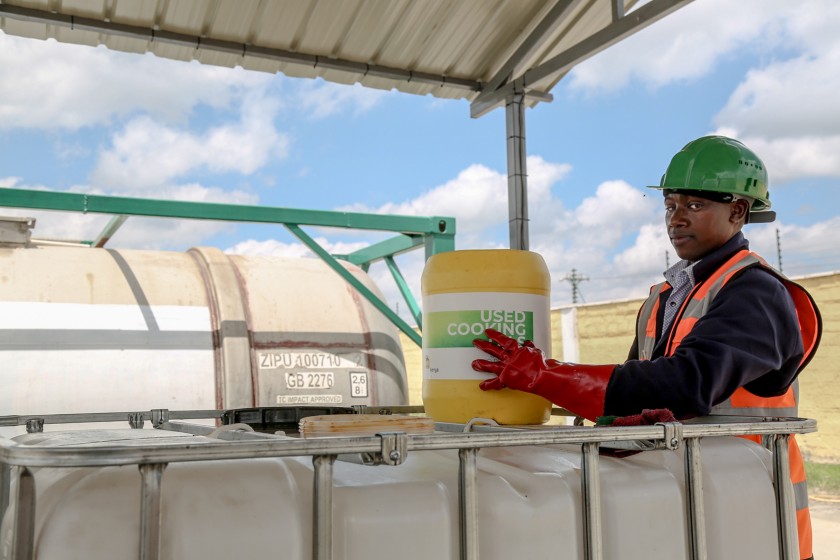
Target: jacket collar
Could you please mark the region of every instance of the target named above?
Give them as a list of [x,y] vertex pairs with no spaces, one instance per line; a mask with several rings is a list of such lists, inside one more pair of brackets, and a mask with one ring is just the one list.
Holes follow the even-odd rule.
[[737,252],[745,249],[749,250],[749,242],[740,231],[739,231],[723,245],[709,253],[699,260],[693,268],[693,272],[695,283],[699,283],[705,280],[727,260]]

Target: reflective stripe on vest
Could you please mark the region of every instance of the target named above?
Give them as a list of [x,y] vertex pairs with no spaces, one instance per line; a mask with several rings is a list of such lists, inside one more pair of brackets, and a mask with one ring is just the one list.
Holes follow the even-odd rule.
[[764,398],[753,394],[743,388],[737,389],[729,399],[713,407],[711,414],[729,414],[753,416],[797,417],[798,413],[798,380],[794,382],[783,395],[776,397]]
[[[658,335],[656,331],[656,322],[660,301],[660,294],[671,287],[666,281],[652,287],[648,298],[643,304],[639,314],[639,318],[637,322],[637,331],[638,351],[639,359],[645,360],[649,360],[652,356]],[[642,320],[645,316],[649,320]]]
[[[821,320],[814,301],[805,289],[775,271],[759,256],[746,250],[742,250],[735,254],[706,280],[694,287],[675,316],[664,355],[671,356],[682,341],[691,331],[699,319],[704,316],[718,292],[739,271],[751,266],[762,266],[781,281],[793,299],[805,351],[798,370],[807,365],[814,354],[821,336]],[[765,398],[754,395],[742,387],[738,389],[725,401],[713,407],[711,414],[798,417],[798,382],[795,381],[782,396]],[[800,558],[811,558],[813,554],[810,516],[808,510],[808,497],[804,463],[795,438],[791,435],[789,446],[791,481],[793,485],[797,518]],[[640,310],[637,325],[637,336],[640,359],[651,359],[656,341],[656,325],[660,294],[671,286],[666,282],[652,287],[650,294]],[[748,439],[760,442],[760,436],[742,436]]]

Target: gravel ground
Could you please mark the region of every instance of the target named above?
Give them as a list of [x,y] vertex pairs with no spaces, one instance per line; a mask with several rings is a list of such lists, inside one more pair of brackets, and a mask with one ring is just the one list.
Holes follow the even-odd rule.
[[814,556],[815,560],[840,560],[840,496],[828,497],[810,496],[809,505],[811,513],[813,530]]

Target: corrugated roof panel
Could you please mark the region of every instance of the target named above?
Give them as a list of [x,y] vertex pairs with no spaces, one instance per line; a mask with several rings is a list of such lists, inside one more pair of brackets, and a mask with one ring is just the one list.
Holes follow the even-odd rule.
[[0,25],[5,32],[11,35],[27,38],[45,40],[52,36],[45,25],[38,23],[23,21],[7,17],[0,17]]
[[[301,30],[299,42],[297,50],[313,54],[335,58],[342,58],[353,61],[366,62],[358,52],[342,52],[343,42],[359,11],[359,0],[347,0],[339,2],[332,0],[320,0],[314,3],[314,8],[305,29]],[[375,13],[377,25],[381,25],[381,18]],[[369,39],[376,39],[375,35]]]
[[[119,36],[100,33],[81,31],[76,30],[71,33],[78,33],[73,37],[77,40],[89,40],[93,37],[98,42],[94,44],[101,44],[112,50],[140,54],[147,52],[153,52],[154,45],[150,40],[131,37]],[[189,60],[189,58],[179,59],[182,60]],[[58,40],[64,41],[63,38]],[[68,38],[67,42],[71,42]]]
[[111,9],[111,18],[115,21],[128,23],[129,22],[144,22],[147,24],[154,24],[156,21],[156,17],[160,4],[157,0],[138,0],[131,2],[113,2]]
[[112,16],[113,8],[113,3],[106,0],[67,0],[49,1],[45,2],[33,2],[33,4],[41,4],[45,5],[47,10],[53,10],[65,14],[77,16],[92,17],[97,19],[108,18]]
[[[477,59],[470,53],[475,52],[476,46],[473,40],[478,34],[487,32],[483,25],[489,18],[488,8],[495,8],[495,2],[488,2],[484,5],[478,5],[472,2],[448,3],[445,13],[436,15],[434,24],[430,26],[428,43],[427,47],[419,51],[414,63],[419,68],[434,68],[446,75],[466,77],[475,74],[475,65],[468,62]],[[457,57],[453,57],[451,53],[462,53]]]
[[574,45],[610,24],[612,20],[611,12],[607,11],[594,9],[591,5],[587,5],[585,9],[581,10],[574,15],[574,18],[566,28],[559,41],[554,41],[550,48],[546,50],[546,59]]
[[195,59],[204,64],[232,68],[242,64],[242,55],[236,55],[223,52],[213,51],[202,49],[200,49],[195,52]]
[[[552,8],[552,3],[532,2],[527,8],[518,4],[506,3],[501,11],[492,21],[492,34],[488,34],[485,39],[487,43],[479,53],[480,59],[473,65],[485,64],[481,69],[481,76],[484,81],[491,80],[507,61],[514,55],[516,51],[535,31],[537,27]],[[527,60],[518,66],[528,68]],[[536,53],[541,52],[542,48],[537,46]]]
[[254,26],[263,19],[263,15],[265,11],[266,2],[259,2],[253,1],[219,2],[216,9],[212,14],[212,19],[205,22],[205,29],[201,30],[214,38],[234,42],[249,43],[254,33]]
[[[571,13],[568,21],[559,32],[555,35],[551,41],[547,41],[543,49],[528,60],[527,67],[536,67],[548,61],[571,48],[609,25],[612,21],[612,10],[597,9],[597,0],[590,0]],[[550,91],[566,73],[544,79],[531,85],[543,91]],[[636,0],[629,0],[628,5]]]
[[[486,10],[480,25],[470,25],[468,42],[469,48],[465,50],[461,56],[454,60],[448,71],[452,73],[468,73],[484,82],[489,81],[506,60],[510,57],[523,38],[523,29],[534,26],[534,14],[539,12],[539,2],[512,3],[508,2],[495,2],[494,10]],[[511,21],[518,21],[522,23],[511,27]]]
[[187,61],[192,60],[195,55],[195,49],[191,47],[176,45],[160,42],[154,42],[150,44],[150,51],[154,53],[157,56],[176,60]]
[[396,24],[405,17],[410,4],[409,0],[370,0],[359,3],[359,9],[353,23],[346,32],[339,56],[346,57],[355,52],[356,59],[363,62],[394,66],[383,58]]
[[[582,2],[569,13],[566,19],[544,43],[542,48],[536,51],[522,62],[522,68],[534,68],[552,59],[557,55],[574,46],[584,39],[606,26],[612,20],[611,11],[599,10],[595,8],[597,0],[590,0]],[[535,84],[530,84],[541,91],[550,91],[553,87],[564,75],[559,75],[541,81]]]
[[290,50],[294,50],[298,35],[305,22],[309,20],[309,15],[312,9],[312,2],[294,2],[290,4],[283,1],[267,3],[261,22],[256,22],[254,29],[255,33],[252,39],[253,43],[262,46]]
[[76,29],[71,29],[59,26],[48,26],[48,30],[51,37],[54,37],[57,41],[62,42],[90,46],[97,46],[103,42],[103,36],[99,32]]
[[352,85],[358,82],[361,82],[363,78],[363,74],[349,74],[349,73],[332,70],[325,70],[321,75],[322,78],[328,81],[348,85]]
[[274,60],[245,55],[242,59],[240,65],[247,70],[259,71],[263,72],[274,73],[283,72],[284,65]]
[[[194,35],[201,35],[207,31],[211,15],[215,13],[219,2],[211,1],[181,0],[173,2],[164,0],[160,3],[165,8],[161,13],[161,18],[158,23],[163,30]],[[151,21],[140,21],[135,23],[147,27]]]
[[98,41],[102,44],[106,45],[109,49],[118,51],[138,54],[142,54],[150,50],[150,42],[126,37],[116,36],[110,36],[103,34],[96,34]]
[[[367,86],[442,97],[475,99],[479,83],[491,80],[548,15],[565,0],[237,0],[0,0],[0,27],[10,34],[88,45],[106,44],[111,49],[132,52],[150,51],[159,56],[223,66],[240,65],[249,69],[309,78],[320,76],[343,84],[359,81]],[[580,42],[612,22],[612,0],[580,0],[534,47],[533,52],[515,67],[517,77]],[[559,71],[530,86],[546,92],[563,76]],[[69,16],[93,19],[92,27],[69,29]],[[655,0],[665,9],[691,0]],[[624,0],[628,7],[638,0]],[[128,31],[113,26],[131,26]]]
[[395,88],[392,80],[384,78],[369,76],[364,79],[364,83],[365,87],[370,87],[376,89],[389,91]]
[[322,77],[324,69],[318,67],[287,64],[283,63],[280,67],[283,74],[291,77],[312,78]]

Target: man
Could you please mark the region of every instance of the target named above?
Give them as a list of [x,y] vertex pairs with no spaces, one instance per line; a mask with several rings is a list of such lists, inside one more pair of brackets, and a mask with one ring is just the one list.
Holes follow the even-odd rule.
[[[766,171],[760,158],[738,141],[716,135],[693,140],[674,156],[658,187],[663,191],[667,232],[677,254],[682,260],[663,273],[667,281],[653,287],[637,318],[636,339],[625,364],[595,365],[564,363],[546,358],[530,344],[522,346],[497,332],[487,331],[489,341],[477,340],[474,345],[497,359],[473,361],[473,369],[497,375],[481,383],[482,390],[509,388],[535,393],[591,421],[602,415],[626,416],[640,413],[644,409],[669,409],[680,419],[711,414],[740,414],[770,416],[797,416],[795,379],[816,351],[821,333],[821,320],[815,303],[806,291],[770,268],[758,255],[750,252],[740,229],[750,221],[772,221]],[[803,463],[796,442],[791,438],[791,476],[795,490],[801,559],[811,558],[811,530]]]

